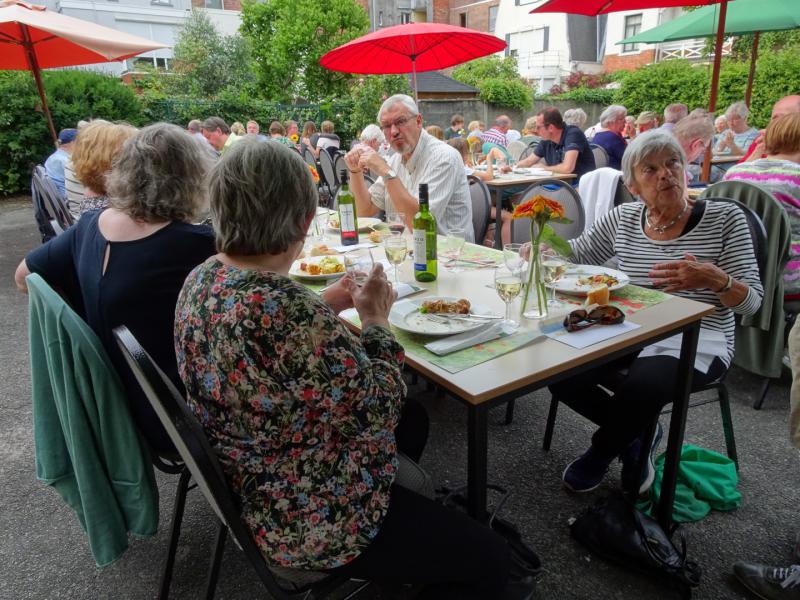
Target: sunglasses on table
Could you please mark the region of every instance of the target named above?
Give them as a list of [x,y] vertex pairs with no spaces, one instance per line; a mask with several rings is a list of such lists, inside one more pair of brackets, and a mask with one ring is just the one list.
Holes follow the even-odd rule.
[[619,308],[612,306],[600,306],[588,311],[584,309],[580,309],[570,312],[565,318],[563,324],[566,329],[571,332],[579,331],[594,325],[611,325],[623,323],[625,319],[625,315]]

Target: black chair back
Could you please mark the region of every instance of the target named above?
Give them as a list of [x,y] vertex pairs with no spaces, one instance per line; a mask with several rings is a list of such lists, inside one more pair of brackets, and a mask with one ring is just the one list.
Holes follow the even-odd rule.
[[295,598],[316,597],[310,593],[311,587],[323,586],[328,589],[334,582],[338,585],[345,580],[338,577],[327,577],[320,582],[287,590],[282,587],[266,564],[263,557],[242,520],[238,504],[230,490],[216,455],[202,428],[177,390],[135,338],[127,327],[121,326],[112,330],[123,355],[174,444],[197,485],[223,525],[230,531],[239,547],[243,551],[271,596],[278,600],[291,600]]
[[609,167],[609,158],[606,150],[602,147],[596,144],[590,144],[591,149],[594,157],[595,163],[595,168]]
[[618,182],[613,202],[615,207],[620,205],[624,203],[633,202],[637,200],[631,193],[626,186],[621,177]]
[[337,186],[339,182],[335,172],[334,162],[331,156],[328,152],[322,151],[319,154],[319,163],[321,172],[320,175],[329,189],[332,190]]
[[[580,196],[570,184],[560,180],[553,179],[539,181],[528,188],[517,203],[522,203],[538,195],[542,195],[561,203],[565,210],[565,216],[573,222],[569,224],[550,223],[557,234],[566,240],[572,239],[579,236],[583,232],[585,225],[585,212]],[[522,243],[530,241],[530,219],[516,219],[512,221],[511,236],[511,242]]]
[[35,219],[42,238],[42,244],[62,233],[75,222],[69,211],[65,201],[54,184],[49,178],[41,164],[33,168],[31,183],[31,193]]
[[339,180],[339,176],[342,170],[348,170],[348,168],[344,158],[344,153],[343,155],[340,151],[336,156],[334,160],[334,172],[338,183]]
[[308,148],[305,148],[302,154],[303,158],[308,164],[316,169],[318,168],[317,162],[312,151]]
[[534,150],[536,146],[536,143],[528,145],[528,146],[520,155],[518,160],[522,160],[534,154]]
[[476,244],[482,244],[488,229],[491,210],[491,199],[489,189],[483,181],[471,174],[468,178],[472,208],[472,221],[474,233],[474,239]]

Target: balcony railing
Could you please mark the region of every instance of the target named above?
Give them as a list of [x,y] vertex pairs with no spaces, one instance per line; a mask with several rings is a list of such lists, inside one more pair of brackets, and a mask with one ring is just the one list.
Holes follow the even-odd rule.
[[[709,52],[705,39],[693,39],[659,44],[656,56],[657,62],[673,59],[702,60],[707,60],[713,56],[713,50]],[[722,51],[723,56],[730,54],[732,47],[733,39],[729,38],[723,42]]]

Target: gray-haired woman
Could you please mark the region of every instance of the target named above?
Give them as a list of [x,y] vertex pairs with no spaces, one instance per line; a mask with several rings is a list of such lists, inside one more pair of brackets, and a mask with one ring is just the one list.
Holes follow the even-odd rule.
[[[508,550],[504,541],[482,525],[417,494],[394,485],[398,448],[417,459],[427,436],[427,416],[409,414],[402,377],[403,350],[390,331],[387,318],[396,294],[378,264],[361,288],[347,275],[319,296],[288,277],[289,269],[301,250],[317,204],[315,188],[303,159],[283,146],[242,141],[223,157],[210,175],[210,202],[219,253],[195,269],[188,277],[177,303],[175,327],[176,349],[190,404],[218,453],[230,484],[241,500],[243,517],[268,564],[304,569],[325,570],[384,583],[450,584],[451,589],[432,591],[430,598],[501,598],[507,579]],[[353,335],[336,316],[337,312],[353,305],[361,317],[362,335]]]
[[[734,314],[752,315],[759,308],[763,292],[746,218],[734,204],[718,201],[691,201],[686,194],[684,152],[672,134],[655,130],[639,135],[628,147],[622,162],[624,183],[641,202],[621,204],[570,244],[577,263],[601,265],[613,257],[637,285],[654,286],[673,294],[713,305],[714,312],[702,320],[693,380],[697,386],[717,379],[730,365],[734,348]],[[673,390],[665,382],[675,382],[681,338],[677,336],[657,343],[622,361],[629,371],[611,395],[598,385],[613,367],[606,366],[550,387],[553,394],[601,426],[593,435],[591,447],[567,467],[562,477],[566,487],[577,492],[589,491],[600,484],[612,460],[619,456],[623,463],[622,477],[624,488],[646,490],[653,481],[652,446],[647,470],[642,474],[636,471],[642,432],[655,420],[662,407],[671,400]]]
[[172,335],[175,302],[186,275],[215,251],[211,228],[190,223],[206,204],[204,177],[209,166],[207,155],[196,139],[177,126],[162,123],[146,127],[125,142],[116,159],[107,182],[110,208],[87,212],[78,223],[46,244],[30,252],[20,264],[15,275],[17,286],[26,292],[25,277],[31,272],[38,273],[53,287],[63,291],[70,303],[98,335],[128,390],[133,417],[141,431],[157,451],[173,450],[172,445],[113,340],[112,328],[126,324],[165,373],[180,387]]
[[725,115],[729,129],[721,134],[714,148],[714,153],[720,155],[743,156],[758,135],[758,130],[748,124],[750,111],[745,102],[739,101],[729,105]]
[[625,131],[627,111],[624,106],[616,105],[611,105],[604,110],[600,117],[601,130],[595,133],[592,139],[592,143],[602,147],[607,153],[609,160],[608,167],[619,170],[621,167],[621,163],[626,147],[626,142],[623,136],[624,129]]

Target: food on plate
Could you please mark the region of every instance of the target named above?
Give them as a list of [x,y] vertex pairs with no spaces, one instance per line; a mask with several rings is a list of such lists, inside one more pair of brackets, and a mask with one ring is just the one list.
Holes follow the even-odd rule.
[[338,254],[337,251],[330,248],[325,244],[318,244],[311,247],[309,254],[311,256],[318,256],[333,255]]
[[604,284],[609,287],[613,287],[619,283],[618,279],[608,274],[598,273],[599,274],[590,275],[586,277],[582,277],[577,280],[578,285],[587,286],[597,286],[601,284]]
[[339,273],[343,273],[345,270],[344,264],[338,259],[333,257],[326,257],[315,263],[309,262],[300,262],[300,270],[311,275],[329,275]]
[[605,283],[600,284],[591,288],[587,294],[586,301],[587,305],[597,304],[598,305],[608,305],[610,298],[609,286]]
[[328,219],[328,223],[331,228],[338,229],[340,226],[340,222],[338,213],[331,213]]
[[389,232],[386,230],[374,230],[369,233],[367,237],[371,242],[381,244]]
[[425,313],[469,314],[470,310],[470,302],[465,299],[460,299],[453,301],[446,301],[442,299],[435,299],[433,300],[426,300],[421,304],[420,313]]

